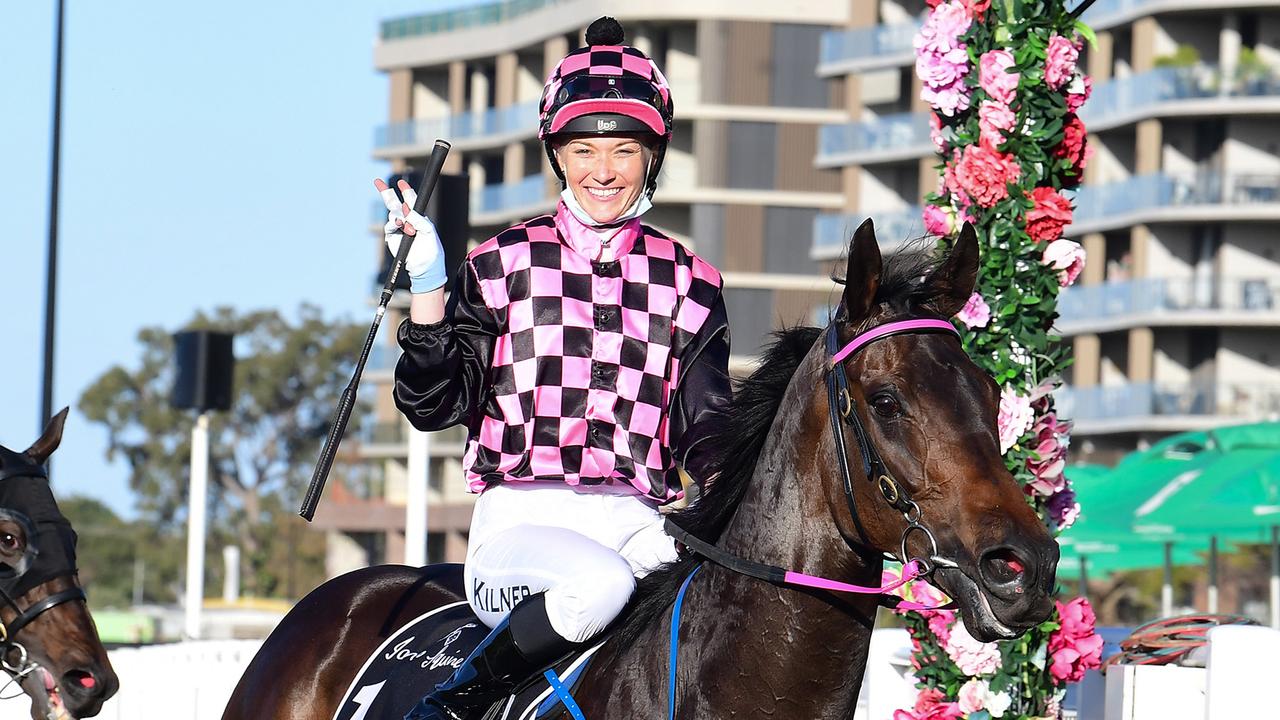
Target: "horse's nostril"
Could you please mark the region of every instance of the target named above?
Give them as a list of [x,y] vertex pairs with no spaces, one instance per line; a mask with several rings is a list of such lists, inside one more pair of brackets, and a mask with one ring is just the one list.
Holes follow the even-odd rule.
[[82,670],[71,670],[63,675],[63,684],[70,690],[78,690],[85,693],[93,693],[99,684],[98,680],[92,673]]
[[1025,563],[1013,551],[1005,548],[988,552],[983,559],[985,573],[990,581],[1000,584],[1008,584],[1017,582],[1021,580],[1025,571]]

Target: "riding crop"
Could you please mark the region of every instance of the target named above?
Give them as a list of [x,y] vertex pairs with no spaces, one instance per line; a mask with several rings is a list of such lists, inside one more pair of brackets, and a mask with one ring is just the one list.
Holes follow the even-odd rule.
[[[339,445],[354,407],[360,379],[381,322],[394,291],[395,285],[415,237],[405,232],[381,293],[375,316],[358,360],[350,382],[341,395],[332,425],[309,485],[299,513],[308,523],[312,520]],[[413,210],[420,214],[425,214],[430,197],[437,182],[450,147],[450,143],[438,138],[428,160]]]

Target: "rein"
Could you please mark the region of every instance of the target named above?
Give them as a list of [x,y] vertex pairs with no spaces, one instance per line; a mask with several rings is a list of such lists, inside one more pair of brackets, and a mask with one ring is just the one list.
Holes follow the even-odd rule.
[[[904,610],[925,610],[954,607],[954,602],[941,606],[931,606],[884,595],[915,579],[928,576],[938,567],[957,567],[955,562],[939,555],[935,536],[921,521],[921,509],[911,498],[909,493],[892,475],[872,443],[858,415],[842,362],[859,350],[880,339],[903,334],[944,332],[959,336],[958,332],[948,320],[924,318],[890,322],[860,333],[841,349],[834,322],[824,332],[827,350],[831,357],[827,367],[826,377],[831,425],[847,503],[853,520],[860,533],[862,526],[855,500],[854,480],[848,466],[848,455],[840,418],[851,426],[858,444],[866,478],[876,484],[886,502],[902,514],[907,523],[900,540],[900,554],[896,557],[886,553],[886,558],[899,561],[904,565],[900,579],[878,587],[859,586],[800,573],[736,556],[692,535],[668,518],[664,524],[666,533],[694,552],[732,571],[778,585],[794,585],[841,592],[882,595],[881,604]],[[909,558],[907,545],[910,534],[923,533],[931,550],[928,558]]]

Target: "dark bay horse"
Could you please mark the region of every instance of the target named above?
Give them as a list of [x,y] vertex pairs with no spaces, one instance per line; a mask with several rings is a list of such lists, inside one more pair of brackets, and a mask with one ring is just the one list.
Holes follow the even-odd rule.
[[[68,410],[64,409],[48,423],[42,436],[22,454],[0,446],[0,507],[16,516],[0,522],[0,652],[3,669],[32,700],[31,713],[33,720],[62,720],[95,716],[118,688],[118,681],[99,638],[77,578],[76,557],[76,535],[54,500],[43,465],[59,446]],[[25,557],[14,562],[7,558],[20,554]],[[28,542],[33,548],[19,548]]]
[[[858,585],[879,585],[883,553],[923,558],[937,583],[958,602],[965,626],[980,640],[1015,637],[1049,616],[1058,548],[1004,466],[997,438],[998,386],[968,359],[954,332],[940,331],[971,295],[978,266],[978,242],[968,226],[940,263],[923,256],[896,257],[884,265],[869,221],[853,236],[841,305],[829,331],[801,328],[781,332],[756,372],[738,387],[729,424],[720,439],[724,462],[702,496],[687,509],[670,516],[676,525],[736,556]],[[854,714],[878,599],[772,584],[707,562],[688,588],[679,633],[679,675],[674,698],[678,718],[851,718]],[[303,599],[272,633],[244,674],[223,719],[329,720],[360,665],[394,629],[425,611],[464,598],[457,566],[405,567],[383,566],[356,571],[325,584]],[[635,599],[573,693],[587,718],[666,717],[671,607],[677,589],[702,558],[689,556],[641,580]],[[836,363],[831,358],[852,343],[867,343]]]

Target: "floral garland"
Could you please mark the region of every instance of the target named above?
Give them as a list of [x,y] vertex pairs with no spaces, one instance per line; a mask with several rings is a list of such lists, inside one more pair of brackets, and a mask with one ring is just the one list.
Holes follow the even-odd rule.
[[[1084,126],[1076,113],[1091,93],[1091,81],[1076,67],[1082,38],[1092,42],[1092,32],[1066,12],[1060,0],[929,0],[930,13],[915,40],[916,70],[923,83],[922,98],[931,104],[931,137],[941,159],[939,190],[927,196],[923,223],[930,234],[953,237],[964,221],[974,223],[984,244],[977,289],[956,319],[970,355],[1003,386],[998,417],[1000,444],[1008,467],[1050,529],[1058,534],[1073,523],[1080,509],[1064,472],[1071,423],[1058,419],[1051,394],[1069,358],[1051,333],[1059,291],[1076,281],[1086,257],[1081,245],[1061,236],[1072,218],[1071,191],[1079,185],[1090,155]],[[914,708],[895,712],[895,720],[1058,718],[1065,686],[1099,665],[1102,645],[1088,601],[1080,598],[1057,604],[1055,616],[1018,639],[984,644],[970,636],[953,611],[936,610],[904,615],[913,641],[913,665],[920,690]],[[922,582],[903,592],[929,604],[937,604],[941,594]]]

